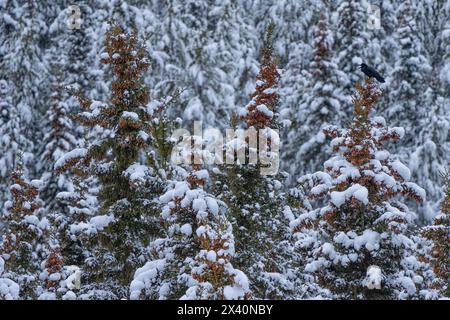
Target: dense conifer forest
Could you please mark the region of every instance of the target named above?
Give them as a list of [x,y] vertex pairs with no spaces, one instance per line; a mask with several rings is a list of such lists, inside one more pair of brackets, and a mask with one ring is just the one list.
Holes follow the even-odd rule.
[[110,0],[74,1],[0,0],[0,300],[54,300],[263,299],[286,300],[319,299],[449,299],[450,293],[450,1],[392,0],[375,1],[328,0]]

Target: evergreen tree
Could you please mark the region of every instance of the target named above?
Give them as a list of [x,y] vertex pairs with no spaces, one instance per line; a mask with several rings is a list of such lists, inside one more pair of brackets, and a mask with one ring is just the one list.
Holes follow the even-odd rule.
[[439,173],[446,165],[445,155],[449,148],[448,137],[448,124],[449,120],[446,103],[440,96],[439,90],[433,80],[432,66],[419,33],[418,14],[421,4],[405,1],[398,7],[398,23],[399,27],[395,39],[399,46],[399,53],[389,80],[392,89],[384,111],[386,118],[395,125],[404,126],[407,134],[400,145],[394,145],[396,151],[405,163],[413,152],[409,165],[413,172],[414,177],[425,189],[427,193],[427,201],[418,210],[421,224],[432,219],[437,209],[434,205],[440,199],[441,191],[435,186],[439,179]]
[[[444,171],[450,150],[449,130],[450,126],[450,106],[444,97],[440,96],[436,91],[429,89],[425,95],[425,100],[430,101],[431,105],[426,115],[422,118],[418,120],[420,128],[417,135],[414,138],[414,145],[413,150],[410,154],[409,167],[412,172],[412,177],[423,186],[427,194],[427,201],[422,205],[417,208],[421,224],[430,223],[439,211],[439,200],[442,196],[442,191],[438,186],[441,180],[440,172]],[[407,153],[409,148],[403,151]],[[405,153],[404,157],[408,156]]]
[[[231,261],[234,255],[234,239],[231,225],[226,216],[227,209],[224,203],[216,199],[204,190],[204,186],[208,181],[209,175],[207,170],[201,169],[201,165],[193,165],[193,169],[189,174],[178,168],[183,181],[174,181],[165,194],[160,197],[160,201],[163,206],[161,216],[166,232],[166,237],[152,242],[153,259],[144,266],[136,271],[134,279],[131,285],[131,299],[141,299],[145,298],[156,299],[243,299],[251,297],[247,278],[243,272],[233,268]],[[190,163],[191,158],[201,156],[202,141],[200,137],[193,137],[195,146],[191,149],[191,145],[188,141],[188,150],[180,151]]]
[[[53,83],[53,92],[51,96],[51,103],[50,107],[46,113],[46,122],[45,127],[49,128],[43,139],[44,148],[41,153],[41,157],[39,165],[42,169],[39,171],[43,172],[42,178],[44,186],[41,192],[41,196],[46,205],[46,209],[50,212],[66,213],[66,208],[60,204],[56,196],[60,191],[71,191],[73,187],[69,177],[65,174],[59,174],[53,170],[55,162],[65,154],[75,148],[78,143],[73,123],[69,116],[70,111],[68,106],[64,101],[64,95],[62,92],[63,88],[59,85],[60,81]],[[56,76],[56,80],[61,78]]]
[[400,44],[399,53],[389,81],[393,89],[389,97],[389,102],[386,106],[385,113],[388,119],[396,125],[400,124],[404,126],[407,133],[402,145],[408,148],[412,146],[414,138],[420,128],[417,123],[428,111],[429,106],[421,98],[426,91],[431,68],[424,51],[422,43],[417,36],[418,32],[416,20],[414,14],[415,8],[409,0],[402,3],[398,9],[398,31],[396,35],[396,42]]
[[63,263],[62,257],[57,247],[49,249],[49,252],[48,256],[41,265],[42,270],[43,269],[39,275],[39,279],[44,283],[42,290],[43,291],[39,296],[38,300],[55,300],[60,293],[58,290],[62,279]]
[[203,120],[202,110],[197,109],[199,98],[194,95],[192,82],[187,83],[188,80],[205,81],[198,69],[191,67],[196,56],[196,50],[201,53],[202,48],[195,44],[200,44],[201,33],[206,31],[206,15],[208,11],[206,2],[190,1],[163,1],[155,0],[150,3],[148,7],[142,7],[144,20],[150,23],[145,27],[148,35],[148,40],[147,44],[151,51],[153,62],[152,66],[154,70],[151,76],[147,78],[146,82],[151,84],[156,97],[168,96],[178,88],[184,89],[178,104],[173,106],[169,116],[173,118],[186,116],[188,121],[192,119],[192,115],[183,111],[188,108]]
[[41,285],[38,277],[40,269],[40,263],[47,253],[47,245],[49,226],[49,221],[44,215],[42,208],[43,203],[39,196],[39,188],[42,182],[38,180],[28,181],[24,176],[22,166],[20,162],[11,175],[13,183],[10,188],[12,196],[12,201],[7,201],[2,215],[2,219],[6,225],[6,231],[2,237],[2,241],[0,245],[0,252],[1,256],[4,261],[4,270],[3,277],[11,280],[17,283],[21,289],[19,294],[22,299],[32,299],[38,296]]
[[256,62],[252,59],[253,53],[249,46],[256,41],[250,35],[240,17],[236,7],[236,3],[229,1],[216,2],[212,1],[208,6],[209,14],[205,19],[207,24],[202,28],[200,36],[196,38],[192,48],[192,59],[188,71],[189,76],[185,81],[185,85],[192,89],[192,96],[184,113],[184,120],[203,120],[206,124],[221,128],[223,124],[222,119],[228,119],[233,111],[236,101],[246,99],[250,92],[245,90],[247,69],[256,67]]
[[424,236],[431,240],[432,240],[431,253],[431,263],[435,273],[439,279],[438,285],[441,292],[448,297],[450,296],[450,246],[449,242],[450,238],[450,171],[443,172],[444,190],[444,197],[441,203],[441,207],[440,214],[435,217],[433,225],[425,227],[423,231]]
[[[332,60],[333,35],[328,28],[328,17],[325,12],[317,12],[318,17],[317,24],[314,28],[314,44],[313,59],[309,67],[309,72],[301,75],[304,80],[296,85],[303,83],[298,104],[294,102],[284,105],[283,117],[290,119],[291,125],[286,136],[286,143],[283,148],[283,157],[287,168],[292,177],[319,169],[320,165],[326,158],[328,153],[325,136],[320,129],[331,123],[343,123],[346,118],[345,108],[347,101],[341,88],[345,82],[345,74],[339,71],[337,66]],[[288,102],[290,97],[286,97]],[[293,81],[298,80],[294,77]]]
[[344,86],[344,94],[349,97],[351,89],[359,77],[355,70],[360,63],[364,62],[370,64],[376,64],[375,57],[379,56],[378,50],[379,46],[377,38],[373,36],[373,31],[367,29],[368,21],[367,10],[361,1],[349,0],[341,0],[336,5],[337,18],[333,25],[336,27],[336,33],[333,51],[337,53],[336,60],[339,70],[343,72],[346,76],[341,79],[341,86]]
[[[450,12],[450,4],[443,2],[434,2],[426,3],[416,2],[413,12],[417,22],[416,30],[421,31],[416,35],[420,40],[423,47],[423,54],[428,58],[430,71],[426,76],[428,89],[420,94],[420,98],[415,96],[414,100],[419,100],[420,106],[419,117],[414,119],[411,125],[417,134],[412,137],[414,145],[409,166],[415,179],[427,191],[427,201],[423,206],[418,208],[422,223],[430,223],[439,210],[439,203],[442,196],[440,173],[444,170],[447,164],[447,156],[450,151],[449,129],[450,125],[450,82],[448,78],[448,64],[446,64],[450,40],[448,33],[450,26],[446,17]],[[418,65],[413,68],[421,72],[423,66]],[[414,87],[424,87],[423,83],[417,83]],[[435,19],[428,19],[431,15]],[[420,60],[415,62],[420,65]]]
[[[63,170],[71,167],[97,179],[101,186],[98,195],[100,209],[97,214],[84,224],[78,225],[78,230],[73,231],[92,235],[86,245],[92,256],[86,260],[86,278],[94,289],[99,287],[110,290],[108,297],[125,297],[128,284],[136,267],[141,261],[141,257],[150,238],[157,233],[151,197],[161,187],[156,173],[149,167],[139,162],[145,156],[145,148],[149,146],[150,126],[153,110],[149,104],[149,94],[141,76],[149,67],[148,55],[145,49],[138,41],[136,34],[128,34],[119,26],[114,23],[106,35],[105,50],[101,55],[102,62],[110,65],[115,76],[112,86],[112,94],[109,103],[93,102],[79,95],[80,104],[85,111],[79,114],[78,118],[84,126],[90,128],[99,126],[109,134],[88,143],[87,148],[77,148],[64,155],[55,165],[56,170]],[[105,290],[99,293],[104,298]]]
[[40,294],[38,298],[40,300],[74,300],[78,298],[75,292],[81,288],[81,271],[77,266],[67,265],[58,245],[56,239],[49,239],[49,254],[41,264],[41,271],[39,275],[39,279],[43,283],[40,289]]
[[72,179],[73,187],[73,191],[63,191],[57,194],[57,199],[61,205],[67,207],[65,214],[56,214],[53,218],[53,223],[57,229],[59,242],[61,247],[61,253],[64,258],[66,264],[83,267],[85,260],[92,256],[88,249],[84,245],[89,239],[90,234],[79,233],[80,229],[95,216],[98,211],[98,201],[97,197],[98,191],[96,187],[95,178],[75,175]]
[[[250,287],[255,298],[267,298],[280,299],[289,297],[289,292],[293,289],[293,285],[288,278],[290,244],[286,236],[288,232],[288,225],[283,215],[284,197],[281,191],[281,181],[282,175],[270,176],[263,172],[265,164],[260,164],[249,163],[251,148],[255,148],[248,139],[237,134],[232,141],[228,144],[226,152],[231,154],[232,158],[236,160],[235,152],[242,147],[246,152],[245,163],[226,164],[215,170],[215,191],[218,195],[229,207],[229,215],[231,220],[236,241],[236,254],[234,265],[246,273],[250,281]],[[273,25],[269,25],[261,57],[261,64],[260,71],[257,76],[256,87],[251,100],[241,113],[241,119],[247,129],[255,133],[254,139],[259,133],[259,156],[264,155],[263,144],[267,143],[269,147],[267,151],[275,161],[278,156],[276,152],[279,145],[278,134],[273,130],[278,127],[277,118],[278,88],[279,74],[272,55],[272,35]]]
[[357,95],[353,97],[355,116],[348,129],[341,129],[331,126],[325,129],[325,133],[332,138],[331,146],[336,155],[324,163],[325,171],[304,176],[299,180],[308,188],[311,199],[322,199],[327,202],[325,206],[303,213],[293,225],[301,233],[300,250],[304,250],[307,263],[305,270],[316,276],[319,285],[330,290],[332,298],[350,299],[386,299],[431,298],[435,296],[429,285],[434,276],[427,263],[419,261],[416,256],[417,244],[409,234],[414,215],[405,204],[395,199],[396,196],[406,196],[418,201],[423,201],[425,194],[424,190],[413,183],[408,181],[411,175],[409,169],[383,148],[386,142],[399,139],[404,135],[404,129],[396,127],[392,128],[386,127],[385,120],[379,116],[371,119],[370,114],[381,93],[370,80],[366,80],[365,86],[356,85]]
[[[13,26],[2,44],[4,52],[3,58],[0,62],[0,77],[8,82],[11,88],[12,103],[18,111],[21,116],[23,123],[23,131],[30,140],[34,136],[40,136],[42,126],[38,125],[44,112],[48,95],[48,84],[45,80],[48,69],[42,44],[45,43],[47,29],[44,12],[37,0],[30,0],[26,1],[16,2],[11,6],[10,25]],[[33,149],[23,148],[23,152],[33,152]],[[26,157],[23,161],[27,162]]]
[[[60,12],[51,22],[49,29],[49,34],[53,40],[45,53],[50,66],[49,69],[52,83],[55,79],[54,66],[57,65],[60,74],[64,75],[64,79],[58,79],[61,86],[69,87],[74,90],[78,90],[82,91],[89,97],[102,97],[108,91],[107,87],[108,83],[104,83],[102,76],[102,71],[97,58],[98,47],[102,44],[101,32],[93,32],[101,30],[101,24],[100,8],[98,8],[96,16],[94,16],[93,9],[97,8],[98,4],[94,2],[78,1],[75,5],[78,11],[77,12],[71,11],[72,3],[67,1],[63,1]],[[78,105],[73,97],[63,95],[64,99],[63,102],[67,103],[70,109],[74,110]],[[80,19],[76,19],[78,14]]]
[[[8,82],[4,80],[0,80],[0,110],[1,114],[0,119],[0,183],[6,185],[12,171],[18,163],[18,161],[21,151],[26,150],[31,151],[32,142],[27,138],[25,133],[26,127],[19,111],[12,103],[11,92]],[[2,188],[0,196],[0,204],[3,204],[9,197],[7,188]],[[32,159],[32,154],[29,152],[24,152],[22,157],[26,164]]]

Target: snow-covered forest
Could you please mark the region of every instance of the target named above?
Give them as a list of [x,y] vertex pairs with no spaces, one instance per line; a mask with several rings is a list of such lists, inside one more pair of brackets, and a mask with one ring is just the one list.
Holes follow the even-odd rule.
[[[0,0],[0,300],[179,299],[447,299],[450,293],[450,0],[105,0],[75,1]],[[362,62],[375,69],[386,79],[382,83],[358,70]],[[213,129],[229,139],[214,152],[209,147],[218,142],[207,129]],[[238,132],[258,134],[258,143]],[[200,133],[194,129],[194,122],[202,126]]]

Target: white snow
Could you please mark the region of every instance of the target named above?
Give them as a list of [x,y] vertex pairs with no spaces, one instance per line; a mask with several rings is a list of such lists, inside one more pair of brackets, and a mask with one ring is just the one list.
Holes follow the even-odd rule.
[[70,232],[75,235],[81,232],[82,232],[89,235],[95,234],[99,231],[101,231],[106,227],[112,222],[115,220],[113,216],[109,215],[100,215],[91,218],[88,223],[82,222],[76,224],[72,224],[70,227]]
[[203,226],[201,226],[197,228],[196,233],[198,237],[200,237],[206,233],[206,228]]
[[249,288],[249,284],[247,276],[241,271],[236,269],[234,270],[235,274],[234,279],[235,285],[231,286],[229,285],[224,287],[224,295],[225,299],[230,300],[243,299],[244,296],[246,292],[248,292]]
[[401,140],[404,137],[405,133],[405,131],[403,127],[393,127],[391,130],[396,133],[399,137]]
[[131,120],[135,122],[137,122],[139,121],[139,117],[137,113],[134,112],[124,111],[122,114],[121,118]]
[[381,268],[375,265],[372,265],[367,268],[366,277],[363,282],[363,283],[368,289],[372,290],[377,289],[381,289],[381,285],[383,278]]
[[192,208],[196,211],[206,211],[207,207],[206,201],[204,199],[200,198],[198,199],[194,199],[192,204]]
[[377,151],[375,154],[375,159],[382,161],[387,160],[389,158],[390,154],[390,153],[384,150],[380,150],[382,151]]
[[203,169],[201,170],[195,171],[194,174],[196,177],[197,178],[201,180],[205,180],[205,181],[209,179],[209,174],[207,170]]
[[348,200],[353,197],[360,202],[364,204],[368,204],[368,192],[367,188],[358,184],[356,184],[341,192],[335,191],[331,192],[331,201],[335,206],[339,208],[342,205]]
[[90,219],[90,223],[95,226],[97,230],[101,230],[110,224],[114,219],[112,216],[108,215],[100,215]]
[[125,170],[124,175],[125,176],[129,178],[131,182],[137,183],[141,183],[145,182],[146,178],[147,174],[148,176],[150,170],[147,166],[139,164],[140,163],[134,163]]
[[66,268],[69,272],[73,272],[66,278],[68,279],[65,280],[67,288],[71,290],[80,290],[81,286],[81,277],[82,273],[81,269],[77,266],[67,266]]
[[57,160],[54,166],[55,170],[61,169],[63,167],[69,162],[77,159],[85,157],[87,153],[87,149],[83,148],[77,148],[65,154],[61,158]]
[[211,250],[209,251],[208,251],[207,255],[207,259],[212,262],[215,262],[217,258],[217,253],[215,251]]
[[218,215],[219,213],[219,206],[216,200],[217,199],[215,199],[211,197],[206,197],[205,200],[210,213],[214,215]]
[[378,250],[380,246],[381,237],[379,233],[369,229],[365,229],[361,235],[358,235],[354,232],[349,232],[345,233],[341,232],[336,235],[333,240],[337,243],[341,244],[347,248],[353,247],[355,250],[360,251],[363,247],[369,251]]
[[263,105],[258,105],[256,108],[256,109],[267,117],[270,118],[272,118],[274,114],[273,113],[266,105],[262,104]]
[[15,282],[9,279],[4,278],[0,278],[0,300],[17,300],[19,297],[19,285]]
[[163,258],[159,260],[153,260],[148,262],[142,267],[136,270],[135,274],[130,286],[130,300],[138,300],[144,289],[151,284],[158,275],[158,274],[164,270],[166,266],[166,262]]
[[192,233],[192,228],[191,224],[187,223],[185,224],[180,227],[180,231],[186,236],[190,236]]
[[406,181],[407,181],[410,179],[411,175],[411,173],[409,169],[402,163],[398,160],[393,161],[391,164],[392,169],[396,172]]

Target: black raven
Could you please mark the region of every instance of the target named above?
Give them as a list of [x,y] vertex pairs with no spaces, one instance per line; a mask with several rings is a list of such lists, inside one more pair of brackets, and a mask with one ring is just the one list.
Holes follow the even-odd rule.
[[385,83],[385,81],[383,77],[374,69],[372,67],[368,66],[364,63],[362,63],[359,68],[360,68],[365,75],[371,78],[372,77],[376,78],[380,83]]

